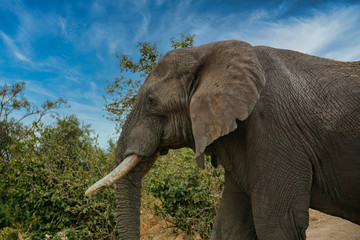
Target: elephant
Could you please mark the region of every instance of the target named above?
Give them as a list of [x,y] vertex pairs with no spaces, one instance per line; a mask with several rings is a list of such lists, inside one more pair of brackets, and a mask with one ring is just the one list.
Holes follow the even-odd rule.
[[246,42],[235,40],[227,40],[207,44],[192,48],[183,48],[170,51],[160,59],[139,90],[132,110],[126,120],[118,141],[115,155],[117,167],[110,173],[87,190],[86,195],[90,195],[116,183],[117,213],[117,233],[119,239],[139,239],[139,217],[141,182],[159,155],[167,154],[167,150],[185,147],[190,148],[195,152],[195,159],[197,166],[204,169],[204,156],[211,156],[213,162],[225,168],[225,182],[220,205],[214,222],[211,239],[306,239],[306,232],[309,222],[309,207],[360,224],[360,62],[343,62],[318,57],[290,50],[278,49],[265,46],[253,46]]

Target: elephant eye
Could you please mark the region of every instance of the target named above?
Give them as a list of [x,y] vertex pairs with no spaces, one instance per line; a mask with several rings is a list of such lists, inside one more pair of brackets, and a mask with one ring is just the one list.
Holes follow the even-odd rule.
[[147,104],[150,105],[154,105],[155,103],[155,99],[152,97],[148,97],[147,100]]

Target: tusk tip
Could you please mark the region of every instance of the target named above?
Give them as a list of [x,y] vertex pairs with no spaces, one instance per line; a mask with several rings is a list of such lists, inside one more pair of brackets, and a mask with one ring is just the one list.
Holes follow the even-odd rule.
[[93,191],[89,188],[85,193],[84,195],[87,197],[89,197],[94,194]]
[[88,197],[90,197],[90,196],[95,194],[105,189],[107,187],[105,186],[94,186],[95,184],[89,188],[85,193],[84,195]]
[[136,166],[136,165],[141,159],[142,158],[136,155],[130,155],[124,159],[122,163],[121,163],[111,172],[103,178],[90,187],[85,193],[85,196],[90,196],[95,194],[100,191],[101,191],[110,186],[123,177]]
[[93,194],[87,190],[84,195],[84,196],[89,197]]

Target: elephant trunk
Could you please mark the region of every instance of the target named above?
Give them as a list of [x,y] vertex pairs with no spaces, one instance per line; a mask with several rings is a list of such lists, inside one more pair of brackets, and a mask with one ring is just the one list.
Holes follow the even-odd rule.
[[141,189],[141,185],[142,179],[151,168],[154,163],[159,155],[160,154],[156,153],[151,156],[147,157],[143,157],[141,161],[125,176],[116,182],[116,195],[117,217],[116,233],[117,239],[140,239],[140,233],[139,229],[140,225],[140,209]]
[[140,210],[141,188],[141,182],[133,183],[127,176],[119,180],[116,184],[116,205],[117,215],[116,220],[117,222],[115,232],[116,230],[116,239],[127,239],[131,240],[140,239]]
[[[157,147],[160,137],[145,130],[138,125],[137,117],[138,111],[133,110],[129,115],[122,130],[117,146],[115,157],[115,163],[117,167],[110,173],[87,190],[86,195],[88,196],[97,192],[115,183],[116,191],[116,198],[117,222],[115,231],[116,235],[116,239],[140,239],[140,211],[141,185],[142,179],[151,168],[159,155],[157,151]],[[142,137],[137,135],[145,132],[149,139],[156,139],[156,141],[136,141]]]

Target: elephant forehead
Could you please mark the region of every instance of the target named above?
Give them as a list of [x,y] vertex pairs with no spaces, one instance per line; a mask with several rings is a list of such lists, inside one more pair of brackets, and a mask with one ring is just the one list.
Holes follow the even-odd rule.
[[167,77],[163,77],[161,78],[153,78],[143,84],[139,90],[139,95],[146,95],[153,94],[159,97],[169,97],[175,94],[177,94],[180,89],[183,89],[178,85],[181,85],[177,79],[173,77],[165,78]]
[[198,67],[199,62],[196,58],[193,52],[189,49],[177,49],[170,52],[161,58],[154,68],[151,74],[155,77],[159,78],[163,77],[167,78],[171,76],[183,75],[191,72]]

